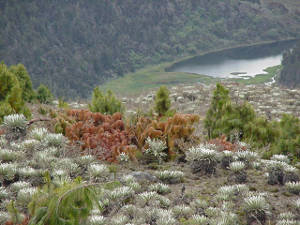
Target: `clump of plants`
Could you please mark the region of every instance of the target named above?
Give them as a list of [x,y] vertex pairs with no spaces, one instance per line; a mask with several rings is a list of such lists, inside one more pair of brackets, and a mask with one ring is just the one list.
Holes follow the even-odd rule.
[[95,112],[93,113],[99,112],[106,115],[113,115],[114,113],[121,112],[121,114],[124,110],[124,108],[121,103],[110,90],[105,94],[102,93],[98,87],[96,87],[93,92],[91,104],[89,104],[89,108],[91,112]]
[[100,159],[106,160],[111,162],[115,162],[118,160],[118,156],[122,153],[124,153],[131,157],[131,159],[135,159],[135,155],[136,147],[132,144],[133,136],[130,132],[126,130],[125,125],[122,119],[122,115],[120,113],[116,113],[112,115],[104,115],[100,113],[93,113],[87,110],[68,110],[68,115],[72,117],[76,122],[68,127],[66,129],[66,136],[74,143],[81,142],[81,149],[83,150],[92,149],[91,153],[95,155]]
[[167,154],[166,152],[167,148],[166,143],[165,145],[164,141],[157,139],[151,140],[149,136],[146,141],[147,150],[146,148],[144,152],[145,157],[148,162],[156,162],[161,163],[166,160],[168,155]]
[[214,150],[209,147],[209,145],[201,145],[199,146],[190,148],[186,153],[186,160],[190,163],[193,173],[197,173],[201,172],[205,174],[209,174],[210,175],[215,173],[216,172],[216,168],[218,161],[217,155],[217,151]]
[[36,97],[40,103],[44,104],[48,104],[52,103],[53,99],[53,96],[51,92],[48,88],[48,87],[43,84],[42,84],[38,87],[37,92],[37,93]]
[[191,138],[193,133],[195,129],[194,125],[199,121],[199,116],[195,115],[187,114],[176,114],[173,116],[168,118],[167,121],[161,121],[144,117],[138,118],[137,122],[132,129],[137,141],[137,145],[139,149],[143,149],[146,143],[147,138],[149,137],[152,139],[158,139],[166,142],[168,152],[168,156],[171,157],[175,155],[176,151],[176,141],[180,139],[187,141]]
[[245,213],[247,221],[247,224],[252,224],[252,222],[256,221],[262,224],[265,224],[267,217],[270,213],[270,207],[265,198],[261,196],[253,196],[246,198],[244,201],[243,209]]
[[0,85],[1,83],[0,90],[0,123],[3,122],[3,117],[12,114],[24,114],[26,118],[31,118],[31,113],[29,109],[25,103],[30,101],[34,98],[35,94],[32,85],[30,77],[25,68],[22,64],[14,65],[8,68],[3,62],[0,65]]
[[232,171],[232,175],[233,177],[235,182],[238,183],[242,183],[246,182],[247,178],[247,174],[245,168],[245,163],[244,163],[240,161],[235,161],[237,162],[233,162],[229,165],[229,169]]

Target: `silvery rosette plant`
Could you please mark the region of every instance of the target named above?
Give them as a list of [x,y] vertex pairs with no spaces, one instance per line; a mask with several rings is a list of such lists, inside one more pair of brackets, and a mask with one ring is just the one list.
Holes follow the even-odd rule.
[[197,147],[193,147],[189,149],[186,153],[186,160],[190,163],[193,173],[203,172],[205,174],[211,174],[215,173],[218,160],[217,161],[218,157],[217,151],[214,150],[209,148],[205,145],[200,145]]
[[191,222],[194,224],[208,225],[209,223],[209,218],[205,217],[207,216],[194,214],[193,216],[192,214]]
[[178,206],[174,206],[172,209],[173,215],[174,213],[175,218],[186,218],[186,219],[190,217],[193,213],[193,209],[190,207],[186,205],[176,205]]
[[170,187],[167,185],[162,183],[159,183],[155,184],[151,184],[149,187],[149,191],[154,191],[158,193],[158,194],[162,194],[162,195],[170,193],[171,191]]
[[237,198],[239,198],[248,194],[249,190],[248,186],[244,184],[236,184],[238,185],[224,186],[220,187],[218,190],[217,194],[217,198],[224,201],[229,201],[233,200]]
[[269,161],[266,162],[266,163],[268,174],[268,184],[275,185],[275,184],[279,184],[283,185],[284,183],[284,169],[283,169],[286,164],[284,162],[271,160]]
[[173,184],[182,182],[184,177],[184,173],[180,171],[173,171],[166,170],[162,171],[159,171],[155,173],[155,176],[160,180],[165,183]]
[[5,181],[3,180],[12,181],[14,179],[16,174],[17,174],[17,164],[11,163],[1,163],[0,166],[0,181]]
[[288,191],[292,193],[297,195],[300,194],[300,182],[289,182],[285,183],[285,185]]
[[167,156],[166,150],[167,148],[167,146],[165,142],[161,140],[157,139],[151,139],[149,136],[146,140],[146,145],[149,148],[145,149],[144,153],[147,160],[147,161],[154,162],[152,161],[156,162],[161,163],[166,160]]
[[211,220],[210,224],[215,225],[238,225],[239,223],[237,215],[231,212],[227,212],[221,211],[220,213],[216,215],[216,217]]
[[46,128],[35,128],[31,130],[29,134],[29,137],[38,141],[42,141],[45,137],[47,134],[48,136],[48,132]]
[[221,164],[221,167],[224,169],[228,169],[231,162],[235,161],[234,160],[233,155],[235,154],[231,151],[226,150],[220,153]]
[[235,161],[241,161],[245,163],[246,168],[248,168],[251,164],[251,163],[255,161],[259,158],[257,153],[255,152],[250,151],[246,150],[247,151],[239,151],[235,153],[234,157]]
[[193,209],[196,215],[197,214],[202,214],[200,215],[204,214],[204,210],[208,207],[208,204],[206,200],[198,199],[193,200],[190,204],[190,205]]
[[106,225],[107,223],[107,219],[101,215],[91,215],[87,218],[89,219],[87,220],[89,225]]
[[3,126],[5,128],[6,132],[6,137],[7,137],[12,140],[14,140],[20,137],[21,136],[25,136],[26,134],[27,125],[27,121],[24,115],[22,114],[12,114],[4,117]]
[[234,177],[234,181],[237,183],[241,183],[246,182],[247,178],[247,174],[245,168],[246,167],[244,162],[238,161],[234,162],[232,162],[229,166],[229,168],[232,172],[232,176]]
[[91,164],[88,168],[88,172],[91,179],[94,180],[104,180],[108,177],[109,173],[109,170],[107,166],[102,164]]
[[8,149],[0,149],[0,161],[3,162],[12,162],[17,160],[23,157],[24,157],[24,153],[20,151],[18,152]]
[[265,198],[266,197],[260,196],[250,196],[252,197],[245,198],[244,201],[243,209],[245,213],[247,220],[248,224],[250,224],[254,221],[258,221],[262,224],[264,224],[267,218],[267,217],[270,213],[270,207]]

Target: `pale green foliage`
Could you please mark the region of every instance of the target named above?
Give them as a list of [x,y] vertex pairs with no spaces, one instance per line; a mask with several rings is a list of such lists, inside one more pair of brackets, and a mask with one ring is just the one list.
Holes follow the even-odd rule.
[[24,132],[26,129],[27,125],[27,121],[24,115],[20,114],[14,114],[6,116],[5,115],[3,125],[8,131],[15,132]]
[[16,175],[17,171],[17,165],[12,163],[1,163],[0,166],[0,180],[5,179],[9,180],[13,180],[15,175]]
[[56,189],[50,181],[50,177],[46,175],[47,184],[41,189],[38,192],[34,197],[32,201],[29,206],[30,214],[33,215],[28,225],[42,225],[46,224],[51,225],[79,225],[84,223],[87,221],[89,214],[93,208],[93,204],[97,204],[97,199],[94,192],[92,186],[83,184],[78,178],[73,182],[64,183],[64,184]]
[[236,172],[237,172],[241,171],[245,169],[245,164],[243,162],[239,161],[235,162],[232,162],[229,167],[231,171]]
[[164,182],[169,183],[179,183],[183,180],[184,174],[183,172],[179,171],[173,171],[163,170],[165,171],[160,171],[155,173],[155,174],[157,177],[159,179]]
[[146,141],[146,145],[149,147],[145,150],[145,156],[151,158],[149,159],[153,158],[153,160],[157,160],[160,164],[161,163],[166,159],[167,155],[168,154],[164,151],[167,149],[167,146],[165,142],[161,140],[157,139],[150,140],[152,139],[149,136]]
[[171,190],[169,186],[165,184],[161,183],[156,183],[158,184],[153,184],[149,186],[149,191],[154,191],[158,193],[159,194],[166,194],[171,192]]
[[247,216],[253,218],[251,217],[258,218],[264,220],[266,216],[270,213],[270,207],[265,198],[261,196],[252,196],[250,197],[249,197],[244,200],[244,204],[243,208]]
[[95,112],[99,112],[103,114],[109,114],[111,115],[117,112],[121,112],[121,114],[124,110],[124,109],[121,103],[110,90],[105,94],[102,93],[98,87],[96,87],[93,92],[91,104],[89,104],[89,107],[90,111]]
[[287,182],[285,185],[288,191],[295,194],[300,194],[300,182]]

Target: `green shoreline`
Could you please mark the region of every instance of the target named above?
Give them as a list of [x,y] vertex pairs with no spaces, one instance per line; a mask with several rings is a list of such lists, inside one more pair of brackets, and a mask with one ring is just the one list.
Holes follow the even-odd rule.
[[253,44],[247,44],[239,45],[232,47],[215,50],[207,51],[200,54],[185,57],[171,62],[167,62],[154,65],[147,66],[132,73],[127,74],[122,77],[112,80],[100,86],[101,89],[106,90],[110,89],[118,95],[134,95],[151,90],[157,88],[162,85],[170,86],[178,84],[191,84],[197,82],[206,84],[210,84],[215,83],[219,81],[232,81],[244,84],[253,84],[264,83],[270,81],[274,75],[275,76],[278,71],[278,66],[274,66],[276,67],[275,72],[272,66],[264,70],[268,73],[266,74],[259,74],[252,78],[248,79],[240,79],[236,78],[232,79],[224,79],[216,78],[204,75],[195,74],[182,72],[166,72],[169,68],[177,63],[190,59],[197,56],[202,56],[208,54],[236,48],[256,46],[275,43],[283,41],[292,41],[298,39],[283,39],[285,40],[273,41],[266,41]]

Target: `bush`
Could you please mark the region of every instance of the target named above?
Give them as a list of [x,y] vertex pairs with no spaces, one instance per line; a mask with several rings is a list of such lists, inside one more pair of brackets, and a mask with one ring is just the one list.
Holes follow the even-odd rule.
[[194,147],[189,149],[186,154],[186,159],[189,163],[190,162],[193,173],[203,172],[206,174],[211,174],[215,173],[217,164],[217,153],[216,151],[209,148],[209,146],[201,145],[195,148]]
[[112,115],[117,112],[121,112],[121,114],[124,110],[124,109],[120,101],[116,98],[112,92],[113,91],[108,90],[106,94],[104,94],[100,91],[98,87],[96,87],[93,92],[91,105],[90,103],[89,106],[89,108],[91,112],[99,112],[103,114],[107,114]]
[[74,124],[70,125],[66,128],[66,136],[74,143],[80,141],[81,143],[81,147],[83,150],[88,149],[92,149],[91,154],[95,154],[100,159],[106,160],[112,162],[117,162],[120,154],[123,153],[127,154],[131,159],[135,160],[135,156],[136,146],[132,142],[133,136],[130,132],[125,129],[125,125],[122,119],[122,115],[120,113],[116,113],[112,115],[104,115],[100,113],[93,113],[87,110],[69,110],[68,114],[72,119],[76,121]]
[[165,116],[170,109],[171,104],[171,100],[169,98],[169,92],[166,86],[161,86],[157,92],[156,94],[155,101],[155,110],[158,114],[160,116]]
[[52,103],[53,97],[52,93],[50,91],[45,85],[42,84],[38,87],[37,92],[37,99],[38,99],[40,103],[44,104],[48,104]]
[[[19,81],[17,76],[10,70],[8,69],[4,63],[0,63],[0,118],[0,122],[2,122],[4,116],[14,113],[23,113],[28,119],[31,115],[30,111],[25,105],[25,101],[27,101],[29,97],[29,95],[27,99],[27,94],[30,95],[25,91],[28,91],[30,88],[27,90],[22,89],[22,85],[24,84],[26,86],[22,80]],[[28,77],[25,79],[29,79]],[[25,94],[23,93],[26,92]]]

